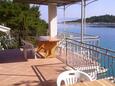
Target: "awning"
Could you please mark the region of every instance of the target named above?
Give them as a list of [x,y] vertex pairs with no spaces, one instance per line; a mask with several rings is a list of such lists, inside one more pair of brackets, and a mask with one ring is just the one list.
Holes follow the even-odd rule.
[[[58,5],[56,6],[61,6],[65,5],[72,4],[79,2],[81,2],[81,0],[13,0],[13,2],[23,3],[34,4],[47,5],[50,3],[53,3]],[[87,1],[88,0],[86,0],[86,1]]]

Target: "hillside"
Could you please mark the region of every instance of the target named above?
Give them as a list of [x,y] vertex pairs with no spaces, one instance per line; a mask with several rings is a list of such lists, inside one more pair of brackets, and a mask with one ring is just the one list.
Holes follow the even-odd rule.
[[[111,15],[102,15],[100,16],[94,16],[87,18],[86,17],[86,22],[89,23],[115,23],[115,16]],[[79,20],[70,21],[66,21],[67,23],[72,22],[81,22],[81,19],[77,19]]]

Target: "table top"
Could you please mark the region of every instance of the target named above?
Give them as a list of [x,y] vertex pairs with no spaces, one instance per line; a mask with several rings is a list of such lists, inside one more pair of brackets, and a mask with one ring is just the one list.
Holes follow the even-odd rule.
[[59,39],[55,37],[45,36],[40,36],[36,39],[39,41],[59,41]]
[[[73,85],[72,86],[115,86],[115,83],[113,83],[108,80],[105,80],[106,79],[94,80],[94,81],[88,81],[88,82],[80,82],[80,83],[77,83]],[[71,86],[71,85],[70,86]]]

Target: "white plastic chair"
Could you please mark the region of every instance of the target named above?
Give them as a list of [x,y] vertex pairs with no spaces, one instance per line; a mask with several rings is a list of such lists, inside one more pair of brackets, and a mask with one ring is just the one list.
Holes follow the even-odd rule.
[[63,72],[58,76],[57,81],[57,86],[61,86],[61,82],[64,81],[65,85],[66,86],[72,85],[76,83],[77,82],[90,81],[92,81],[92,79],[87,73],[77,70],[71,70]]

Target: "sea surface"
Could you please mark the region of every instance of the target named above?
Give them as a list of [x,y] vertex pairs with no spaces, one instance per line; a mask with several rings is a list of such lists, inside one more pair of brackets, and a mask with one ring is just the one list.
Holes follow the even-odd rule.
[[[111,49],[115,51],[115,27],[111,26],[106,26],[108,25],[104,26],[99,26],[87,25],[84,31],[85,31],[85,34],[94,35],[101,37],[100,38],[100,46],[106,48]],[[70,23],[66,24],[65,25],[63,24],[58,24],[58,32],[65,32],[63,31],[69,32],[80,33],[80,24]]]
[[[106,26],[108,25],[104,26],[103,25],[101,26],[95,25],[97,26],[93,25],[87,25],[85,29],[85,33],[91,35],[101,36],[100,37],[100,46],[104,48],[110,49],[115,51],[115,26]],[[58,24],[58,32],[65,32],[63,31],[69,32],[80,33],[80,26],[81,28],[80,24],[75,24],[72,23],[68,24],[65,25],[63,24]],[[113,62],[112,64],[112,60],[110,57],[108,62],[108,58],[107,58],[101,62],[101,66],[104,66],[105,65],[105,68],[109,69],[110,70],[108,70],[106,75],[109,76],[110,76],[113,71],[114,77],[115,75],[115,66],[114,68],[115,64],[115,59],[113,59],[114,64]],[[101,59],[104,59],[102,55]],[[106,63],[106,65],[104,64]],[[109,68],[108,67],[109,64]]]
[[[95,26],[91,25],[87,25],[85,29],[85,33],[91,35],[92,35],[100,36],[100,45],[101,47],[110,49],[115,51],[115,26],[106,26],[108,25],[104,26],[100,26],[96,25],[98,26],[93,25]],[[58,32],[65,32],[63,31],[69,32],[80,33],[80,24],[71,23],[67,24],[63,25],[65,24],[58,24]],[[107,73],[109,76],[111,72],[114,72],[114,77],[115,75],[115,60],[114,58],[114,62],[111,66],[107,72]],[[106,57],[105,62],[103,62],[104,60],[101,62],[102,67],[104,63],[104,66],[106,62],[106,68],[108,68],[107,64],[108,65],[110,65],[108,62],[108,57],[107,59]],[[111,61],[111,58],[109,62],[111,63],[112,59]],[[103,60],[103,57],[102,58]]]

